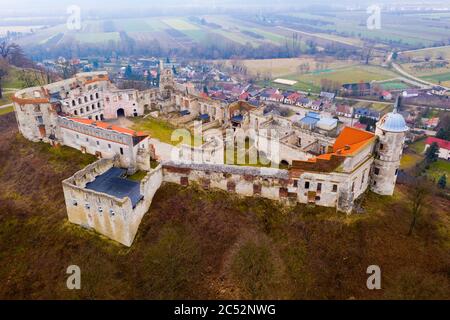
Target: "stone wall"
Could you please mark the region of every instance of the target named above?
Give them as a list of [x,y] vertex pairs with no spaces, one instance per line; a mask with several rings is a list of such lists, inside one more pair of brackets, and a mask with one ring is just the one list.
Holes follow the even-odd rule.
[[63,189],[67,208],[68,218],[70,222],[96,231],[109,238],[130,247],[133,242],[142,219],[149,209],[154,195],[161,185],[162,181],[162,165],[146,174],[148,175],[141,181],[141,194],[145,197],[133,208],[130,198],[120,199],[109,195],[91,190],[85,189],[86,184],[95,180],[95,178],[118,164],[117,160],[105,159],[101,159],[85,168],[63,182]]
[[244,196],[258,196],[274,200],[287,200],[291,192],[288,171],[269,168],[239,167],[237,166],[205,164],[188,164],[169,162],[163,163],[163,170],[164,182],[169,182],[179,184],[186,186],[194,182],[206,189],[220,189],[228,192],[232,192]]

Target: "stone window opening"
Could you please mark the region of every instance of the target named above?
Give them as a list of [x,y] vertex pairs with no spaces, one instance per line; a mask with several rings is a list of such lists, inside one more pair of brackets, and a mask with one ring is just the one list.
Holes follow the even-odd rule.
[[98,210],[100,214],[103,213],[103,208],[101,207],[99,207]]
[[384,148],[384,144],[380,144],[380,150],[383,150]]
[[115,211],[112,209],[111,208],[109,213],[111,217],[114,217],[115,215]]
[[333,185],[332,192],[335,193],[338,191],[338,185],[334,184],[336,185]]
[[374,174],[377,175],[381,174],[380,173],[380,169],[379,168],[375,168],[374,170]]
[[310,187],[310,182],[306,181],[308,182],[305,182],[305,189],[309,189]]
[[90,205],[91,204],[87,203],[86,202],[85,207],[87,210],[90,210]]
[[120,149],[120,154],[123,155],[124,155],[124,151],[122,147]]
[[72,200],[72,205],[76,207],[77,205],[78,207],[78,204],[76,200]]
[[320,192],[322,191],[322,183],[318,183],[317,186],[317,191]]

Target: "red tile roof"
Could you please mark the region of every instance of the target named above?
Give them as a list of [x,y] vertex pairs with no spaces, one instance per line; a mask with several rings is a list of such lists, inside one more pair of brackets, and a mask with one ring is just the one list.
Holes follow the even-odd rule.
[[430,145],[433,143],[437,143],[439,147],[440,148],[448,150],[450,150],[450,141],[445,140],[433,137],[428,137],[426,141],[426,145]]
[[115,125],[112,125],[108,123],[92,120],[84,118],[68,118],[71,120],[75,122],[81,123],[83,124],[95,126],[103,129],[116,131],[117,132],[126,134],[134,136],[141,136],[139,137],[147,136],[145,133],[141,132],[137,132],[131,129],[125,128],[120,127]]

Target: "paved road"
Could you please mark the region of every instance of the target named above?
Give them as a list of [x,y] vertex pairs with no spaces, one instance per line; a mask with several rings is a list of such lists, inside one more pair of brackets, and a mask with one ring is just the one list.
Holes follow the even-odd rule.
[[[408,78],[417,82],[418,86],[424,89],[428,89],[431,87],[436,86],[436,84],[429,82],[414,76],[410,74],[404,70],[398,65],[396,63],[392,63],[392,66],[395,70],[396,71],[407,78]],[[449,89],[447,88],[446,88],[447,90]]]

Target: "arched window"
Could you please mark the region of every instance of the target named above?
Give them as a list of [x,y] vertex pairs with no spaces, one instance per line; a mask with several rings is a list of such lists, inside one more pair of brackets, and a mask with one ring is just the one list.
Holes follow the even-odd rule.
[[74,100],[72,100],[72,106],[76,106],[76,101]]
[[90,99],[91,101],[95,99],[94,98],[93,95],[90,95]]
[[99,100],[99,93],[98,92],[95,94],[97,100],[98,98]]

